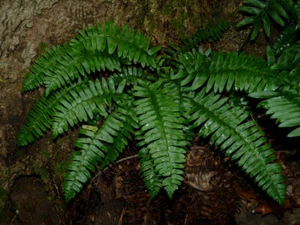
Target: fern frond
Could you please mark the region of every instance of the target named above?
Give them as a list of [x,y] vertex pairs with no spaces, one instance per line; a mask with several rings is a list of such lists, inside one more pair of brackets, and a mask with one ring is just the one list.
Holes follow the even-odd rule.
[[232,90],[237,91],[253,92],[255,90],[276,90],[283,84],[281,79],[276,78],[264,60],[257,58],[253,56],[249,56],[235,52],[231,53],[225,53],[221,52],[213,53],[210,60],[206,58],[203,54],[196,52],[189,52],[180,56],[179,59],[184,68],[180,69],[171,79],[182,79],[181,84],[184,91],[197,90],[204,87],[207,93],[212,89],[215,93],[224,91],[228,92]]
[[82,43],[89,52],[97,50],[102,52],[106,49],[109,54],[117,53],[118,58],[125,58],[134,63],[141,63],[142,66],[149,66],[156,67],[155,58],[156,53],[161,49],[158,47],[150,48],[150,39],[142,35],[140,31],[135,32],[132,28],[130,29],[125,25],[122,29],[111,22],[106,22],[103,28],[100,23],[96,26],[79,31],[79,35],[76,36],[76,40],[74,40],[70,43],[77,45],[77,42]]
[[281,52],[280,56],[278,57],[270,68],[271,68],[274,74],[276,73],[276,77],[281,80],[283,84],[287,87],[289,87],[294,90],[299,90],[300,79],[299,75],[300,69],[299,62],[300,64],[300,45],[296,44],[292,46],[287,48]]
[[150,78],[150,76],[148,76],[148,71],[141,68],[133,67],[125,67],[119,72],[115,73],[110,76],[114,81],[115,84],[117,85],[122,82],[125,82],[127,86],[136,84],[140,81],[138,80],[146,80]]
[[123,105],[118,107],[114,112],[117,115],[114,115],[115,119],[111,119],[110,122],[112,124],[107,124],[111,127],[115,127],[118,122],[122,121],[123,123],[122,128],[119,132],[122,134],[118,134],[115,138],[114,136],[113,143],[109,146],[110,150],[106,152],[106,154],[102,161],[100,165],[101,169],[105,168],[105,167],[111,163],[115,162],[115,161],[119,156],[119,154],[123,152],[124,148],[128,145],[128,141],[126,140],[130,139],[136,128],[138,127],[136,115],[134,111],[132,111],[132,103],[128,101],[127,105]]
[[254,40],[257,36],[261,27],[264,29],[266,36],[270,37],[270,29],[272,21],[279,25],[283,27],[287,21],[292,18],[290,16],[294,13],[292,0],[287,0],[283,1],[279,0],[244,0],[244,5],[240,7],[240,11],[250,16],[241,21],[236,25],[238,28],[250,25],[254,25],[253,26],[251,37],[251,40]]
[[122,60],[127,60],[127,64],[133,62],[134,64],[139,63],[143,66],[149,66],[156,67],[156,54],[160,49],[160,47],[149,48],[149,38],[144,37],[139,31],[135,33],[132,29],[128,29],[126,26],[122,29],[110,23],[106,23],[103,29],[100,25],[79,31],[79,35],[74,39],[62,46],[54,47],[50,50],[42,57],[38,59],[31,69],[31,72],[26,75],[23,86],[22,92],[28,91],[36,88],[42,85],[46,85],[46,95],[57,89],[70,83],[79,77],[83,77],[92,72],[103,70],[108,70],[112,71],[116,70],[120,71]]
[[17,137],[17,145],[19,146],[23,146],[27,145],[32,142],[36,139],[40,138],[51,126],[52,125],[52,121],[53,105],[56,105],[58,99],[54,96],[47,98],[45,96],[41,96],[39,100],[35,101],[35,103],[32,109],[27,117],[25,122],[22,126]]
[[267,109],[267,114],[271,114],[271,119],[276,119],[277,123],[279,123],[279,127],[290,127],[295,129],[288,134],[288,137],[295,137],[300,136],[300,97],[299,92],[297,92],[286,90],[279,92],[273,92],[265,93],[261,92],[251,93],[250,96],[257,98],[268,98],[263,100],[259,105]]
[[155,168],[156,164],[154,163],[154,159],[152,158],[148,148],[144,146],[139,152],[139,154],[141,169],[142,176],[144,177],[144,181],[145,185],[149,191],[150,199],[152,199],[158,194],[162,187],[162,183],[163,179],[157,172]]
[[179,103],[181,97],[174,86],[174,90],[162,87],[162,81],[151,84],[148,82],[144,82],[139,85],[134,87],[134,95],[137,99],[135,102],[137,116],[139,120],[140,132],[136,137],[138,141],[138,146],[145,148],[146,158],[151,156],[151,162],[142,168],[142,172],[145,176],[145,183],[153,184],[159,187],[160,182],[171,198],[183,179],[183,170],[185,159],[186,148],[189,143],[186,141],[184,133],[184,120],[181,116]]
[[64,97],[55,108],[55,112],[53,116],[53,124],[52,126],[53,138],[55,138],[59,135],[67,131],[69,126],[72,127],[80,122],[86,122],[90,119],[93,119],[94,115],[100,114],[105,117],[109,109],[113,107],[113,102],[119,103],[120,101],[124,100],[126,95],[122,93],[123,91],[124,84],[121,84],[116,88],[112,78],[107,81],[103,78],[100,83],[100,80],[93,81],[89,81],[88,84],[83,84],[77,87],[69,93],[64,96]]
[[95,171],[96,168],[100,163],[102,168],[106,166],[109,162],[114,162],[120,153],[124,150],[128,143],[127,141],[133,132],[133,127],[135,123],[132,117],[133,114],[128,110],[123,109],[120,107],[107,116],[99,129],[97,127],[83,126],[79,133],[80,137],[76,140],[75,145],[79,150],[73,152],[72,156],[70,157],[70,161],[67,167],[67,172],[63,186],[66,202],[68,202],[81,190],[83,185],[91,176],[91,172]]
[[18,146],[23,146],[27,145],[35,140],[39,138],[51,128],[53,121],[53,116],[55,112],[55,108],[66,95],[75,88],[79,85],[88,82],[85,80],[79,80],[74,84],[67,88],[57,92],[55,92],[51,95],[46,97],[45,95],[41,96],[40,99],[36,100],[32,108],[27,117],[25,122],[22,126],[20,131],[17,137],[17,142]]
[[287,27],[280,33],[280,34],[277,40],[273,46],[273,49],[276,56],[280,56],[282,52],[286,51],[285,50],[294,46],[298,43],[299,43],[300,29],[300,27],[297,25],[292,25]]
[[45,54],[41,57],[37,59],[30,69],[30,71],[26,76],[23,82],[22,93],[26,92],[27,91],[32,90],[40,86],[45,84],[45,68],[48,68],[57,63],[57,59],[60,60],[59,55],[60,54],[56,54],[63,51],[64,47],[59,45],[57,46],[52,47],[52,49],[48,49]]
[[276,157],[273,150],[270,145],[266,144],[266,138],[255,121],[247,121],[249,114],[239,107],[232,107],[226,104],[227,99],[213,93],[207,94],[202,90],[199,94],[190,96],[191,103],[190,120],[193,121],[195,127],[200,127],[199,136],[210,137],[211,141],[216,145],[236,162],[250,177],[255,179],[256,183],[269,195],[280,203],[284,205],[285,191],[284,179],[281,173],[281,169],[280,165],[273,162]]

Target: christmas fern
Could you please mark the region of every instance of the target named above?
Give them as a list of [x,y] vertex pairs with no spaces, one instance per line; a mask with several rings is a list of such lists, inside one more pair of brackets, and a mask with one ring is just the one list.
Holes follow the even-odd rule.
[[[283,78],[275,67],[276,59],[272,63],[242,54],[204,51],[194,49],[190,52],[179,51],[171,56],[159,52],[160,47],[150,47],[149,38],[126,27],[121,28],[107,22],[103,27],[99,25],[80,31],[76,38],[61,46],[54,47],[36,61],[25,78],[22,91],[25,92],[41,86],[45,87],[45,92],[35,103],[20,131],[17,140],[19,146],[25,146],[42,136],[51,129],[54,139],[67,132],[71,127],[81,127],[78,138],[75,143],[76,149],[71,156],[63,187],[67,203],[81,190],[98,166],[102,169],[117,159],[127,146],[129,139],[134,139],[138,148],[142,174],[151,199],[163,188],[171,198],[184,178],[185,154],[196,134],[208,139],[223,151],[272,198],[284,205],[285,186],[280,164],[274,162],[276,157],[264,134],[255,120],[249,107],[243,107],[233,104],[230,98],[237,93],[242,93],[250,100],[254,98],[262,99],[260,104],[272,118],[276,119],[280,127],[290,127],[294,129],[288,136],[300,136],[300,128],[299,114],[300,110],[298,84],[291,79]],[[284,113],[287,107],[290,113]],[[297,73],[291,73],[291,77]]]
[[[146,151],[140,155],[141,161],[141,169],[145,179],[145,183],[150,191],[150,197],[154,197],[159,190],[157,187],[163,186],[171,198],[183,179],[185,155],[186,150],[189,143],[186,139],[184,131],[185,127],[185,121],[181,114],[180,103],[180,92],[174,87],[166,85],[165,87],[161,84],[164,83],[160,80],[152,84],[145,82],[135,86],[133,95],[138,99],[135,101],[136,113],[139,119],[139,129],[136,135],[136,139],[138,140],[138,146]],[[152,180],[152,176],[155,176],[154,185]],[[157,186],[152,188],[153,185]]]
[[128,143],[127,141],[133,131],[133,127],[136,123],[132,118],[132,112],[126,111],[121,108],[117,108],[110,114],[106,118],[100,129],[96,126],[84,125],[79,133],[79,138],[76,140],[75,145],[78,149],[71,156],[69,165],[67,166],[68,172],[65,178],[64,189],[67,202],[73,198],[81,190],[83,185],[91,176],[91,172],[94,172],[100,161],[102,169],[110,163],[115,161],[121,152],[124,150]]
[[251,25],[252,27],[251,40],[254,40],[258,35],[262,27],[267,37],[269,37],[271,32],[271,28],[272,22],[282,27],[284,27],[286,23],[292,20],[295,20],[296,14],[295,10],[293,6],[293,0],[244,0],[244,5],[240,7],[240,11],[248,16],[248,17],[239,22],[237,25],[238,28]]

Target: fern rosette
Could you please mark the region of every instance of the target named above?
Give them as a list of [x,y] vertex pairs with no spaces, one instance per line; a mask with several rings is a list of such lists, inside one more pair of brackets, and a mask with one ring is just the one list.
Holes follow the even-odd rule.
[[[75,145],[77,149],[71,155],[63,187],[67,202],[74,198],[98,167],[103,168],[116,160],[128,145],[128,139],[134,139],[137,143],[142,174],[151,199],[163,188],[171,198],[184,179],[185,155],[196,133],[204,138],[208,138],[234,161],[264,190],[274,199],[283,204],[285,196],[285,187],[280,164],[274,163],[275,157],[274,151],[267,141],[257,122],[252,119],[250,108],[231,104],[231,93],[242,93],[248,98],[265,98],[261,104],[275,118],[280,122],[280,126],[296,128],[289,136],[299,136],[299,92],[288,92],[286,87],[293,87],[290,82],[277,75],[267,62],[245,54],[202,51],[193,50],[189,52],[179,51],[171,56],[163,54],[160,47],[150,47],[149,38],[125,26],[121,28],[107,22],[103,27],[99,25],[80,31],[76,38],[61,46],[54,47],[34,63],[24,80],[23,93],[44,85],[46,93],[35,103],[18,135],[18,146],[24,146],[41,137],[46,132],[51,130],[55,139],[73,127],[81,126]],[[284,115],[283,106],[294,106],[289,116]],[[279,101],[277,93],[281,96]]]

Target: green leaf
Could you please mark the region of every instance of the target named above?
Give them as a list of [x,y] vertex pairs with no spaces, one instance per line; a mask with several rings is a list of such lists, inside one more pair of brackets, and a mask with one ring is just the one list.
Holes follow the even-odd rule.
[[238,23],[237,23],[236,27],[239,28],[246,26],[247,26],[254,23],[255,20],[254,17],[248,17],[244,19]]

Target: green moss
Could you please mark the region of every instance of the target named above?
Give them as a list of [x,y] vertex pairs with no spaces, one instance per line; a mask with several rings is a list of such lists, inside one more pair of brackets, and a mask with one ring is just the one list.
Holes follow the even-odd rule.
[[0,222],[5,222],[5,209],[8,204],[8,194],[6,190],[1,187],[0,188]]
[[138,21],[139,26],[144,27],[148,30],[147,31],[151,33],[155,29],[156,25],[155,17],[152,9],[151,8],[150,4],[146,1],[141,1],[142,7],[141,13],[140,17]]
[[0,200],[3,201],[7,200],[8,196],[6,190],[1,187],[0,188]]
[[36,174],[40,176],[44,183],[48,183],[48,173],[46,168],[41,167],[38,163],[34,163],[34,170]]
[[60,178],[64,177],[67,171],[67,168],[68,162],[66,159],[65,161],[61,161],[57,163],[56,164],[53,169],[54,175],[55,176],[62,177]]
[[45,53],[48,47],[48,44],[44,42],[40,42],[39,46],[39,50],[38,55],[41,56]]

